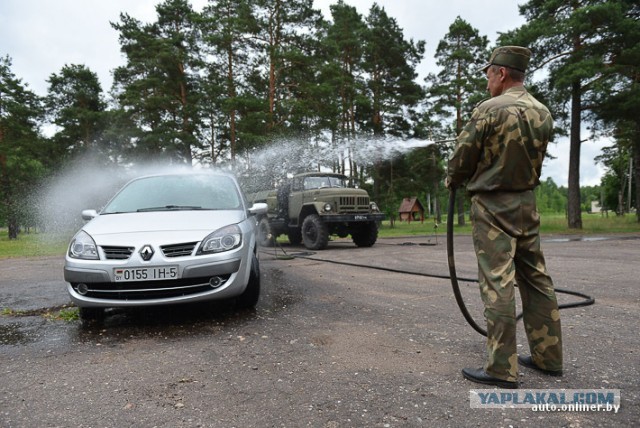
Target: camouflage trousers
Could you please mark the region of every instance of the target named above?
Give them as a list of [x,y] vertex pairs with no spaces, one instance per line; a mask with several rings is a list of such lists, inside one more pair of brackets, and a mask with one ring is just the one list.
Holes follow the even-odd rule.
[[521,299],[524,325],[532,358],[539,367],[553,371],[562,369],[562,345],[560,316],[552,280],[546,269],[544,257],[540,247],[539,228],[540,222],[533,191],[478,193],[472,197],[471,216],[473,227],[473,241],[478,261],[480,290],[485,309],[484,313],[487,324],[487,361],[484,368],[489,375],[508,381],[516,381],[518,373],[516,338],[516,308],[514,287],[517,283]]

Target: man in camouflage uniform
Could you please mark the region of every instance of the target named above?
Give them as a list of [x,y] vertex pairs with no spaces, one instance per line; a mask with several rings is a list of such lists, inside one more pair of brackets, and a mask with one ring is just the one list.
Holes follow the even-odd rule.
[[[471,195],[471,215],[474,247],[478,259],[480,288],[487,325],[487,361],[482,369],[463,369],[463,376],[471,381],[507,388],[517,388],[518,363],[551,375],[562,375],[562,347],[560,317],[552,280],[547,272],[539,238],[539,218],[533,189],[538,185],[543,161],[554,122],[548,109],[526,91],[523,82],[531,52],[526,48],[515,46],[505,46],[494,50],[487,65],[481,69],[487,75],[487,86],[492,98],[480,104],[474,109],[471,119],[457,138],[457,146],[448,163],[447,187],[456,187],[468,180],[467,189]],[[523,318],[531,355],[518,357],[516,345],[515,283],[519,288],[523,309]]]

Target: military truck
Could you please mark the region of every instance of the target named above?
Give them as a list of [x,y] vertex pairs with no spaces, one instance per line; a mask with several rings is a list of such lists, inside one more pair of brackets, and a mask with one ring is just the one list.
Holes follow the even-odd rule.
[[252,202],[265,202],[268,206],[267,214],[258,219],[258,239],[260,246],[272,246],[279,235],[286,234],[291,244],[296,245],[303,243],[306,248],[312,250],[321,250],[327,247],[330,235],[345,237],[351,235],[353,242],[359,247],[369,247],[375,244],[378,234],[378,223],[384,219],[376,203],[370,201],[368,193],[362,189],[348,187],[348,179],[343,174],[310,172],[297,175],[283,183],[275,190],[258,192],[249,196]]

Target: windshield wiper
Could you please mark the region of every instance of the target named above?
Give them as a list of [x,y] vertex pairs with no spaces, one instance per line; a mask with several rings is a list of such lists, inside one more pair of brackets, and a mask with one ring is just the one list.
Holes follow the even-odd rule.
[[158,211],[163,211],[170,210],[168,211],[177,210],[200,210],[204,209],[200,206],[173,205],[168,205],[164,206],[156,207],[142,208],[138,209],[137,212]]
[[108,212],[100,212],[100,215],[120,214],[125,214],[133,212],[134,211],[110,211]]

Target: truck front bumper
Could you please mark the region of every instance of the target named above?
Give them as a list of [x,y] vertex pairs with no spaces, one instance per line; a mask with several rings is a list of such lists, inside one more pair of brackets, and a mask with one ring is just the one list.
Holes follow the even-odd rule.
[[385,219],[385,214],[381,213],[364,213],[362,214],[332,214],[320,215],[320,216],[324,222],[337,223],[343,223],[366,222],[374,222],[381,221]]

